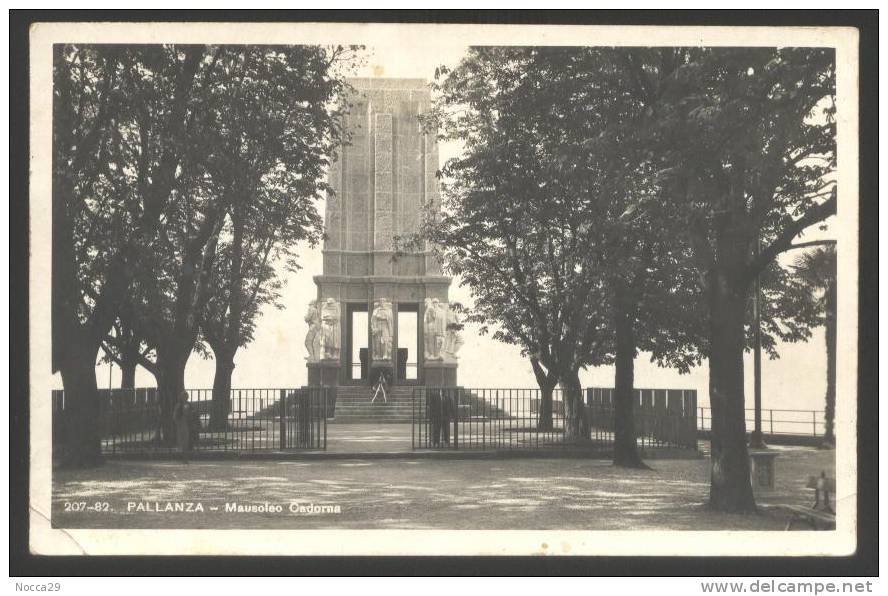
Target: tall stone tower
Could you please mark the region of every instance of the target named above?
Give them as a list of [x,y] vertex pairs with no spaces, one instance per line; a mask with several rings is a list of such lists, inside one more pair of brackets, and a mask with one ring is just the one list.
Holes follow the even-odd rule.
[[430,91],[423,79],[392,79],[370,78],[350,80],[356,92],[344,126],[352,141],[340,149],[339,160],[330,167],[329,182],[335,193],[328,197],[325,216],[326,238],[323,250],[323,274],[314,278],[318,296],[305,315],[311,326],[306,340],[310,385],[352,385],[377,383],[381,375],[391,384],[456,385],[456,362],[453,325],[455,317],[447,307],[450,278],[442,275],[439,263],[427,250],[394,257],[394,237],[417,233],[425,204],[438,205],[438,151],[435,136],[422,133],[418,116],[430,108]]

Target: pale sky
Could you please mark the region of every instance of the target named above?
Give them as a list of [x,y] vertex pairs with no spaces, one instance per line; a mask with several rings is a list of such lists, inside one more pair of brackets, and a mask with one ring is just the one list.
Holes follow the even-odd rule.
[[[321,248],[309,250],[306,246],[300,257],[302,271],[287,276],[281,300],[285,307],[282,311],[266,305],[258,322],[254,343],[237,353],[233,382],[234,388],[286,388],[304,385],[307,379],[303,341],[307,330],[303,317],[308,301],[315,297],[316,289],[312,277],[322,273]],[[817,329],[809,343],[782,346],[780,360],[763,359],[763,404],[764,408],[809,409],[823,410],[825,388],[825,351],[823,329]],[[528,361],[520,357],[518,349],[477,335],[477,328],[469,324],[464,331],[465,344],[460,353],[458,378],[459,384],[468,387],[537,387]],[[463,46],[445,45],[411,47],[407,57],[403,44],[376,48],[360,76],[406,77],[431,79],[438,65],[454,66],[467,49]],[[642,353],[636,361],[636,387],[644,388],[698,389],[698,405],[708,405],[708,374],[707,363],[687,376],[650,364],[648,355]],[[186,370],[186,386],[190,388],[211,388],[215,363],[193,354]],[[583,372],[580,377],[585,386],[612,387],[613,383],[613,367],[603,367]],[[450,291],[450,300],[471,304],[469,290],[459,286],[455,279]],[[752,357],[748,355],[745,362],[747,407],[752,407]],[[108,387],[108,364],[97,368],[98,387]],[[140,369],[137,374],[137,386],[153,386],[153,376]],[[441,146],[439,151],[442,162],[459,151],[459,147]],[[111,377],[112,386],[119,386],[119,370],[114,366]],[[61,387],[60,377],[55,375],[56,386]],[[323,212],[323,201],[318,207]]]

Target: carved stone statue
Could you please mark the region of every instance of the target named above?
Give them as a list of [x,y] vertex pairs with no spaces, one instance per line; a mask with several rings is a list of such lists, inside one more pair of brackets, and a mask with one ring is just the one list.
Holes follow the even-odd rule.
[[423,331],[424,355],[427,360],[433,358],[434,348],[433,322],[435,317],[435,312],[431,305],[431,299],[427,298],[425,300],[425,307],[423,321]]
[[371,330],[373,341],[373,358],[380,360],[392,360],[393,318],[392,305],[387,299],[381,299],[374,302],[374,309],[371,318]]
[[332,298],[328,298],[321,309],[321,314],[323,333],[323,358],[338,360],[340,357],[341,344],[340,329],[340,308],[338,302]]
[[429,360],[440,360],[444,340],[446,321],[445,305],[440,304],[437,299],[426,299],[426,308],[424,316],[424,338],[425,358]]
[[323,335],[321,320],[321,314],[319,306],[316,300],[312,300],[309,304],[304,320],[309,326],[305,339],[305,345],[307,353],[307,361],[314,362],[320,360]]
[[437,312],[435,333],[436,347],[438,358],[441,359],[442,357],[441,353],[445,342],[448,305],[446,302],[440,302],[433,298],[433,304],[436,304]]
[[446,334],[442,351],[451,359],[457,359],[457,353],[464,343],[464,341],[460,333],[463,327],[457,312],[451,308],[447,308],[446,319]]

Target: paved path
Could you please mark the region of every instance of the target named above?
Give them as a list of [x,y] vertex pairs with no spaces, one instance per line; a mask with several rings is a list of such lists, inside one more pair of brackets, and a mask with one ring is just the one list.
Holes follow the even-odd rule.
[[[618,469],[603,460],[567,459],[418,460],[345,460],[315,461],[248,461],[146,462],[113,461],[95,470],[54,472],[53,522],[57,527],[156,528],[234,528],[521,529],[660,530],[783,529],[783,520],[766,515],[730,515],[714,513],[702,506],[708,492],[709,460],[651,460],[652,471]],[[806,477],[823,469],[834,475],[834,452],[803,448],[782,448],[779,461],[778,492],[764,501],[806,503],[811,491],[804,489]],[[281,511],[225,512],[226,503],[281,506]],[[200,503],[203,511],[157,512],[168,503]],[[110,511],[65,511],[82,503],[89,507],[107,502]],[[339,506],[336,511],[306,513],[305,505]]]
[[327,452],[336,453],[408,452],[412,450],[411,440],[412,424],[347,424],[330,422],[327,426]]

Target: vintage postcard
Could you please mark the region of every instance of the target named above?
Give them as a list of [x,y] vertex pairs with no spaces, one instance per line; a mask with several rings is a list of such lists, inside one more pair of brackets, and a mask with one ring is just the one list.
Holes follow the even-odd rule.
[[854,553],[857,532],[858,34],[853,28],[257,23],[71,23],[36,23],[30,30],[30,549],[36,554],[133,555],[644,555],[839,556]]

